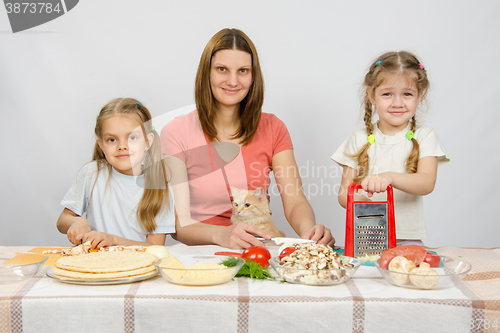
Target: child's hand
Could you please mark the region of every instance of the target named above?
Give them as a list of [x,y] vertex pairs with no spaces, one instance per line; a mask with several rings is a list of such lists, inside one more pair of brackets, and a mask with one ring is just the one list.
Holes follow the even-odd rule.
[[372,197],[374,193],[378,193],[385,192],[388,186],[393,184],[393,178],[389,176],[389,175],[385,173],[380,174],[372,175],[365,178],[361,183],[361,185],[364,191],[367,192],[368,197]]
[[75,217],[73,221],[67,231],[67,235],[68,239],[71,243],[75,245],[79,245],[83,243],[82,239],[83,239],[84,234],[85,234],[91,231],[91,229],[86,219],[82,217]]
[[93,249],[99,249],[102,247],[110,246],[114,245],[114,239],[113,235],[97,231],[92,231],[83,235],[82,243],[89,241],[91,242],[91,245]]

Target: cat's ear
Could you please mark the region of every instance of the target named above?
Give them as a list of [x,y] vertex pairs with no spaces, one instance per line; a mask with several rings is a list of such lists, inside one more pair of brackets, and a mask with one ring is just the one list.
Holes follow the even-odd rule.
[[258,187],[254,192],[254,196],[260,199],[261,201],[264,197],[265,199],[265,193],[263,188],[262,187]]
[[231,192],[231,194],[233,198],[237,197],[239,193],[239,190],[237,188],[231,187],[230,186]]

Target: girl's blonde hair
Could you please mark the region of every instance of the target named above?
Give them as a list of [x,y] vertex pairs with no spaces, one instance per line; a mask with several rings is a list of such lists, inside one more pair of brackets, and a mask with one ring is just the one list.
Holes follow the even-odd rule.
[[[148,143],[147,137],[151,132],[154,136],[153,143],[145,153],[143,162],[144,180],[144,191],[137,208],[137,216],[141,222],[145,230],[149,233],[153,232],[156,228],[155,216],[164,208],[169,208],[169,192],[165,166],[162,156],[161,141],[157,132],[152,128],[150,112],[144,105],[137,100],[130,98],[117,98],[104,105],[96,119],[95,134],[97,138],[102,140],[102,128],[103,122],[113,116],[124,114],[137,116],[137,119],[141,126],[146,143]],[[98,166],[97,176],[102,168],[107,167],[110,174],[111,174],[112,167],[107,160],[96,139],[92,160],[97,162]]]
[[[373,134],[373,125],[372,121],[373,111],[371,99],[374,95],[376,88],[381,85],[388,76],[393,75],[402,75],[410,82],[414,83],[418,91],[419,97],[424,100],[430,86],[426,71],[416,56],[406,51],[399,52],[389,52],[382,55],[374,61],[364,79],[364,94],[363,98],[364,110],[364,121],[368,137]],[[368,149],[372,143],[367,142],[357,154],[351,156],[357,158],[359,168],[358,175],[354,182],[360,182],[367,176],[369,168],[369,162]],[[413,148],[407,159],[406,166],[406,172],[416,174],[419,154],[419,145],[416,139],[412,137]],[[411,131],[415,132],[417,123],[414,115],[411,120]]]
[[252,58],[252,82],[247,95],[240,103],[240,108],[239,112],[241,121],[240,127],[233,137],[236,139],[242,138],[243,145],[250,143],[256,133],[261,117],[264,94],[264,85],[259,61],[256,48],[248,36],[238,29],[228,29],[226,28],[216,33],[208,42],[201,56],[195,82],[195,100],[201,125],[203,131],[211,141],[218,140],[217,131],[214,125],[214,121],[216,116],[216,101],[213,95],[210,82],[210,73],[212,57],[217,51],[227,49],[244,51],[250,54]]

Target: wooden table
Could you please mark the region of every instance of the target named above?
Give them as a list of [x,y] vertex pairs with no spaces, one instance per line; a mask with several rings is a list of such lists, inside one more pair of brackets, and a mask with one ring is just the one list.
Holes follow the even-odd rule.
[[[237,332],[426,332],[500,332],[500,249],[472,249],[441,247],[434,250],[441,255],[459,257],[472,263],[473,269],[462,282],[453,287],[442,290],[416,290],[397,287],[385,281],[375,267],[362,266],[351,280],[339,285],[319,287],[283,283],[278,279],[271,281],[256,281],[246,278],[239,278],[222,285],[206,287],[189,287],[170,284],[158,276],[145,281],[128,284],[100,286],[73,285],[60,282],[46,276],[46,271],[51,266],[45,266],[30,280],[13,284],[0,284],[0,332],[65,332]],[[177,257],[212,254],[217,251],[228,250],[215,246],[203,246],[189,247],[178,243],[168,249]],[[34,247],[0,247],[0,252],[29,252]],[[272,249],[273,255],[277,255],[278,247]]]

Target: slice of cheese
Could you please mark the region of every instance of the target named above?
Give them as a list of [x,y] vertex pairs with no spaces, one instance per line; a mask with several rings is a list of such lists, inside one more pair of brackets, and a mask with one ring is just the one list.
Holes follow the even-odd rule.
[[[167,257],[162,260],[160,266],[164,268],[174,268],[173,270],[167,269],[162,269],[162,274],[166,275],[167,276],[171,279],[177,281],[181,280],[185,272],[183,269],[187,268],[171,254],[170,253]],[[180,270],[175,270],[175,269],[179,269]]]

